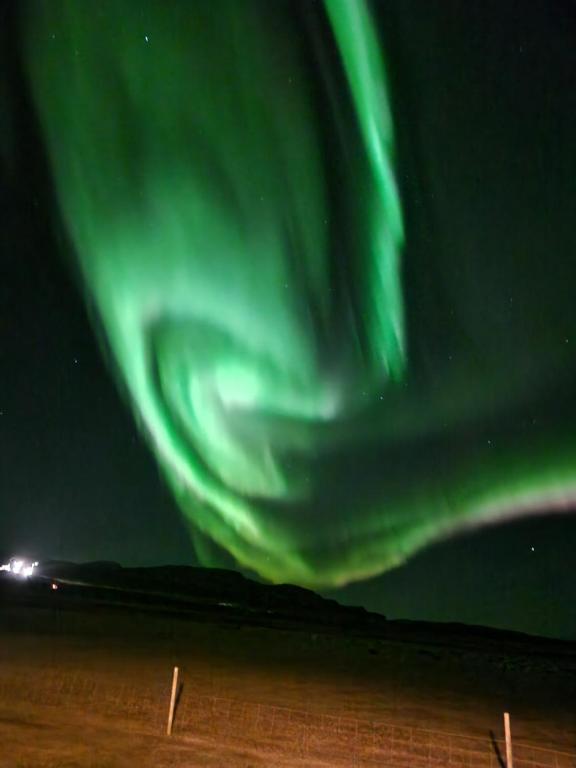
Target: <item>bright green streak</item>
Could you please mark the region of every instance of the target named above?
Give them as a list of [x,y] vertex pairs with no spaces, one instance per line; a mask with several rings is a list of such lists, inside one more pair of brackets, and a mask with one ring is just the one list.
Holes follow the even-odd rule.
[[[333,491],[343,469],[331,459],[346,454],[352,484],[356,449],[362,443],[417,435],[468,415],[467,406],[449,392],[431,393],[429,400],[408,389],[405,404],[397,389],[409,382],[401,275],[403,221],[394,172],[394,132],[383,52],[367,1],[325,0],[321,37],[337,46],[339,71],[323,71],[304,51],[321,43],[298,27],[282,0],[136,1],[49,0],[33,3],[27,35],[30,74],[60,203],[90,303],[100,321],[123,389],[191,526],[265,577],[314,585],[342,583],[387,569],[462,520],[497,515],[506,498],[516,500],[567,484],[560,466],[530,487],[519,482],[526,472],[522,461],[485,465],[486,476],[492,473],[492,496],[470,482],[477,456],[457,456],[445,471],[405,485],[382,459],[380,490],[368,498],[359,480],[357,499]],[[391,398],[378,418],[363,409],[383,398]],[[321,109],[315,100],[322,89],[333,95]],[[347,104],[353,125],[341,123],[342,105]],[[338,184],[327,180],[332,169],[338,168]],[[334,269],[347,263],[345,279]]]
[[370,309],[367,320],[372,330],[370,337],[376,358],[383,362],[385,371],[396,378],[400,378],[404,365],[404,339],[402,293],[400,282],[399,256],[403,238],[402,214],[394,175],[393,160],[394,149],[392,120],[383,60],[373,23],[365,3],[354,0],[324,0],[341,54],[357,114],[374,183],[373,198],[370,203],[368,224],[370,229],[369,273]]

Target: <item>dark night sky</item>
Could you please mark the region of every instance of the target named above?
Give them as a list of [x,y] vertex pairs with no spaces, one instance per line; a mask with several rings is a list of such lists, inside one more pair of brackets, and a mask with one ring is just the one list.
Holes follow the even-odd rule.
[[[0,18],[0,53],[3,75],[0,92],[0,555],[26,551],[37,556],[78,560],[111,559],[130,565],[193,562],[192,550],[181,516],[104,362],[83,301],[65,258],[65,238],[60,230],[43,151],[21,71],[14,4],[4,4]],[[536,517],[475,531],[430,547],[401,568],[374,579],[329,593],[341,600],[380,611],[391,617],[476,623],[576,639],[576,583],[574,561],[576,546],[576,514],[548,517]],[[551,48],[576,40],[576,16],[571,3],[535,3],[524,20],[525,4],[507,2],[496,36],[528,49],[541,34]],[[516,74],[523,89],[530,90],[530,63],[519,63]],[[421,4],[412,0],[405,5],[404,28],[410,24],[410,13],[422,12]],[[549,62],[565,68],[561,83],[566,88],[567,54]],[[465,4],[447,3],[455,20]],[[419,26],[422,37],[435,26],[431,20]],[[491,29],[483,12],[480,38]],[[557,92],[548,96],[554,104],[562,100]]]

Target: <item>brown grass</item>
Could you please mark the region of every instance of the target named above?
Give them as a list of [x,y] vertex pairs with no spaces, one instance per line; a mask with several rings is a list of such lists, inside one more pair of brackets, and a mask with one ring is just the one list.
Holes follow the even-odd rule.
[[[150,614],[93,607],[86,611],[13,609],[0,623],[0,768],[101,768],[130,766],[244,768],[254,767],[387,766],[394,768],[444,767],[498,768],[498,760],[490,739],[490,730],[500,739],[502,710],[511,711],[517,768],[576,768],[576,757],[544,751],[553,749],[569,753],[576,747],[576,724],[573,717],[574,678],[559,675],[554,660],[528,661],[475,650],[435,647],[430,643],[401,643],[335,634],[198,623]],[[183,685],[172,739],[164,736],[173,664],[181,666]]]

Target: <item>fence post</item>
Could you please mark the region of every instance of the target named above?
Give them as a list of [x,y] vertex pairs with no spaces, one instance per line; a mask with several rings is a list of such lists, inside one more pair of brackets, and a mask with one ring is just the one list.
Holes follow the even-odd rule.
[[178,687],[178,679],[179,669],[176,665],[174,668],[173,675],[170,704],[167,727],[167,735],[170,736],[171,735],[173,722],[177,691]]
[[506,768],[513,768],[512,740],[511,739],[510,716],[508,712],[504,712],[504,727],[505,731],[506,751]]

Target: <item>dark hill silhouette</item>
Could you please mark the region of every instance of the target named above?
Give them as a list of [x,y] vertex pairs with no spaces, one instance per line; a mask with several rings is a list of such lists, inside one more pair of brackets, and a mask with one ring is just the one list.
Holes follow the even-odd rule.
[[565,671],[576,679],[576,643],[530,636],[519,632],[458,623],[440,623],[405,620],[387,620],[384,615],[372,613],[361,607],[344,606],[332,599],[325,598],[308,589],[288,584],[275,585],[258,582],[232,570],[167,565],[152,567],[127,568],[113,562],[102,561],[80,564],[56,561],[40,562],[40,574],[47,578],[78,583],[89,586],[87,598],[102,588],[106,590],[105,599],[177,610],[193,610],[196,615],[206,611],[230,617],[235,621],[262,624],[281,621],[313,631],[317,628],[346,631],[382,639],[420,644],[441,649],[460,648],[473,653],[510,653],[531,658],[538,667],[537,659],[555,657]]

